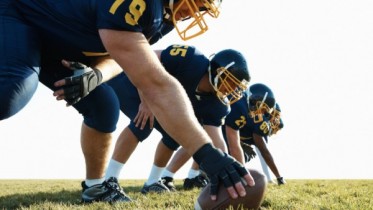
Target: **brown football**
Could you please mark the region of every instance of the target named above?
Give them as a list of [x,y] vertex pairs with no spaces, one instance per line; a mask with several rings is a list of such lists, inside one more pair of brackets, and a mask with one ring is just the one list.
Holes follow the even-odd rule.
[[246,197],[240,197],[236,199],[232,199],[229,195],[226,189],[221,182],[218,191],[217,199],[215,201],[211,200],[210,195],[210,184],[203,188],[200,193],[195,204],[195,210],[205,210],[230,209],[258,209],[263,201],[267,183],[266,184],[266,179],[264,175],[256,170],[249,169],[249,171],[255,181],[255,186],[253,187],[245,186],[246,192]]

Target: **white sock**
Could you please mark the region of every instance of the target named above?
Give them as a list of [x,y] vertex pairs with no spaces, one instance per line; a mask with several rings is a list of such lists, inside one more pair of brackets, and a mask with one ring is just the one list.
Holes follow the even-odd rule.
[[109,163],[108,167],[106,171],[105,178],[106,180],[110,178],[110,177],[114,177],[118,179],[119,179],[119,176],[122,169],[124,165],[124,164],[117,161],[113,159],[111,159]]
[[89,187],[99,184],[102,184],[105,180],[105,178],[103,177],[99,179],[87,179],[85,180],[85,184]]
[[151,171],[150,175],[149,175],[148,179],[145,184],[148,185],[150,185],[159,181],[161,177],[162,172],[164,169],[164,167],[158,167],[154,165],[153,164]]
[[195,170],[191,168],[188,173],[188,178],[190,179],[195,177],[199,175],[200,173],[200,171],[199,170]]
[[163,172],[162,177],[169,177],[173,178],[175,174],[175,173],[170,172],[169,170],[165,169]]

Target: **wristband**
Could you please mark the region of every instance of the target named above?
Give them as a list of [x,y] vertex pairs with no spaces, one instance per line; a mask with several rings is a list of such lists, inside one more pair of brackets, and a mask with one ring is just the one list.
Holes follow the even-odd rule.
[[[221,150],[216,150],[212,145],[211,143],[208,143],[204,145],[198,150],[193,154],[193,158],[199,166],[201,164],[202,160],[204,160],[207,155],[211,155],[214,151],[219,151]],[[224,155],[221,151],[221,156],[225,156]]]

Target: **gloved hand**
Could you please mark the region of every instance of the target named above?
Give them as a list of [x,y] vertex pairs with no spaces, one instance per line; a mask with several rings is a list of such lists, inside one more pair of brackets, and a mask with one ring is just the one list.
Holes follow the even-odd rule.
[[277,179],[277,183],[278,185],[282,185],[286,184],[286,182],[283,177],[278,177]]
[[97,69],[88,67],[82,63],[76,62],[69,62],[69,68],[74,71],[73,76],[65,78],[65,84],[63,87],[65,100],[68,102],[68,105],[72,105],[80,101],[84,97],[86,96],[92,91],[99,85],[101,84],[102,80],[102,73]]
[[247,154],[248,160],[245,161],[248,162],[252,159],[256,157],[256,153],[252,147],[248,144],[241,142],[241,146],[243,150],[244,153]]
[[[210,193],[211,197],[217,195],[220,180],[221,180],[226,188],[234,185],[236,183],[241,182],[241,178],[249,173],[246,168],[230,156],[220,150],[215,148],[210,144],[204,144],[193,156],[194,160],[198,163],[201,170],[207,174],[211,184]],[[249,185],[252,186],[255,184],[253,180]]]

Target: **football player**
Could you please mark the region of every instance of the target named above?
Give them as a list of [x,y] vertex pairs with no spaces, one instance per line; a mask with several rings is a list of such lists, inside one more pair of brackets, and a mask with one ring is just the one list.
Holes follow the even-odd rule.
[[[269,121],[271,126],[271,132],[269,136],[265,136],[266,143],[268,143],[268,137],[269,137],[275,134],[284,127],[284,124],[281,117],[281,110],[279,105],[277,101],[275,107],[275,108],[271,114],[266,114],[266,118],[270,120]],[[257,152],[258,153],[260,154],[258,155],[261,165],[263,171],[266,176],[267,180],[267,182],[272,183],[274,183],[270,172],[267,164],[257,147],[254,147],[254,148],[256,152],[253,151],[251,145],[246,145],[251,147],[247,147],[249,151],[247,152],[246,152],[244,148],[245,160],[246,163],[256,156]],[[251,154],[251,158],[249,160],[250,154]],[[248,153],[250,151],[251,153]]]
[[[193,111],[199,122],[207,132],[213,141],[214,145],[218,148],[227,153],[227,149],[222,134],[221,129],[225,116],[230,112],[230,105],[239,99],[247,88],[250,78],[245,58],[238,51],[230,49],[220,51],[210,59],[210,60],[193,46],[179,45],[172,45],[162,51],[157,51],[160,60],[168,72],[178,80],[184,88],[191,102]],[[158,123],[158,116],[155,121],[148,121],[152,114],[145,114],[143,110],[148,106],[142,99],[142,95],[123,73],[117,77],[107,82],[116,92],[120,101],[121,109],[131,120],[130,124],[123,130],[118,139],[106,175],[107,178],[114,177],[118,178],[123,165],[127,162],[137,145],[148,137],[152,130],[152,124],[162,135],[162,139],[159,143],[155,152],[154,163],[149,178],[144,185],[141,193],[156,192],[166,192],[170,190],[161,182],[162,169],[166,166],[174,151],[179,148],[180,144],[173,139]],[[135,121],[139,118],[149,122],[144,126]],[[169,101],[169,106],[173,106],[173,101]],[[178,114],[172,117],[178,119]],[[123,84],[126,84],[127,88],[123,88]],[[188,144],[195,144],[191,140]]]
[[[263,83],[258,83],[250,86],[249,90],[244,95],[238,102],[232,105],[232,110],[226,119],[223,131],[225,139],[228,144],[229,152],[235,159],[244,164],[246,162],[250,161],[256,154],[250,145],[254,145],[259,149],[260,153],[269,167],[276,177],[279,185],[286,183],[280,174],[272,156],[266,145],[268,137],[278,130],[281,127],[279,111],[274,111],[276,108],[276,102],[275,97],[271,89]],[[271,130],[273,126],[274,131]]]
[[[16,114],[29,102],[37,88],[39,80],[53,91],[57,100],[66,100],[68,105],[72,105],[84,118],[82,126],[81,143],[86,165],[86,179],[83,183],[83,202],[102,201],[114,202],[131,200],[123,193],[116,179],[103,180],[111,141],[111,134],[114,130],[118,119],[118,102],[111,88],[102,83],[123,71],[138,89],[149,107],[165,130],[192,155],[196,161],[205,166],[206,173],[222,172],[217,182],[223,181],[231,197],[243,196],[245,191],[239,177],[243,177],[252,183],[252,178],[244,167],[212,146],[211,140],[205,131],[198,126],[198,121],[192,113],[192,108],[182,86],[168,74],[152,50],[150,45],[156,42],[175,27],[181,38],[186,40],[205,32],[208,28],[203,18],[206,14],[215,18],[219,16],[220,0],[129,0],[125,1],[113,0],[102,1],[48,0],[2,0],[0,4],[0,120],[4,120]],[[222,162],[217,168],[208,167],[217,161]],[[184,28],[178,28],[180,20],[186,23]],[[226,179],[227,171],[233,171]],[[62,58],[73,62],[64,61],[61,66]],[[168,105],[172,99],[173,106]]]

